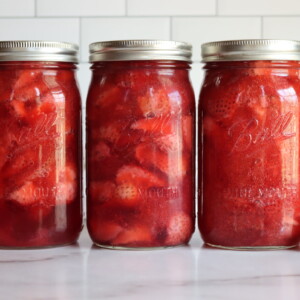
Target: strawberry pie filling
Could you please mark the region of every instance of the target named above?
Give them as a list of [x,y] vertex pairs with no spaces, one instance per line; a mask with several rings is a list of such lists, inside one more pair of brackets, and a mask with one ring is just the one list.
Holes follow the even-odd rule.
[[193,92],[189,82],[186,63],[144,62],[115,62],[95,63],[92,68],[93,76],[87,103],[87,152],[88,200],[87,205],[89,234],[97,245],[112,247],[164,247],[184,244],[188,242],[194,230],[194,116],[195,110]]
[[72,64],[64,63],[20,62],[0,62],[0,123],[3,131],[0,137],[0,247],[36,247],[60,245],[74,242],[77,238],[81,229],[80,158],[80,98],[74,77]]
[[299,62],[284,62],[254,61],[252,62],[218,62],[213,65],[207,64],[206,76],[200,96],[200,110],[199,119],[202,126],[199,151],[200,167],[200,184],[202,196],[199,200],[199,224],[203,239],[206,243],[217,246],[232,247],[293,247],[299,242],[300,236],[299,164],[299,98],[300,93]]

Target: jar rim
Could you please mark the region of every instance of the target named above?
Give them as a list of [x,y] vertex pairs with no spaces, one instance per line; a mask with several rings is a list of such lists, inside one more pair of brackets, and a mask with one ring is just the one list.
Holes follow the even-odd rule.
[[267,60],[274,61],[296,61],[300,60],[300,41],[292,40],[266,39],[247,39],[245,40],[231,40],[210,42],[201,45],[202,62],[233,61]]
[[36,61],[59,62],[63,62],[78,63],[78,52],[79,48],[76,44],[65,42],[53,41],[31,40],[13,40],[11,41],[0,41],[0,61]]
[[113,41],[102,41],[93,43],[89,45],[90,56],[89,60],[91,63],[101,61],[115,61],[156,60],[171,60],[191,62],[192,51],[192,47],[189,43],[183,42],[163,40],[115,40]]

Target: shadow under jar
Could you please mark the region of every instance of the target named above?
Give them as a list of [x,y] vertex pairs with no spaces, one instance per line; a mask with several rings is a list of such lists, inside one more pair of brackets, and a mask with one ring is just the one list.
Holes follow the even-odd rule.
[[237,249],[282,249],[296,246],[300,238],[299,160],[299,117],[300,83],[300,43],[295,41],[275,40],[248,40],[244,41],[234,41],[214,42],[202,45],[202,54],[205,65],[205,78],[200,95],[199,116],[200,127],[199,164],[200,173],[199,180],[200,193],[199,202],[199,227],[205,243],[215,247]]
[[72,243],[76,241],[82,228],[81,179],[81,110],[80,97],[75,77],[78,47],[72,44],[56,42],[30,41],[9,41],[0,43],[0,125],[3,131],[0,137],[0,247],[21,248],[58,246]]
[[93,74],[87,102],[87,222],[90,235],[96,245],[103,247],[118,249],[136,249],[174,246],[188,243],[194,230],[194,144],[195,100],[188,73],[191,54],[191,46],[184,43],[165,41],[137,41],[118,41],[94,43],[90,47]]

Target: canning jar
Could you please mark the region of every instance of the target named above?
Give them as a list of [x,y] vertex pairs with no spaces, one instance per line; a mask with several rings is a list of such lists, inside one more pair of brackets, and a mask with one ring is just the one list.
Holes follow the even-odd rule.
[[163,41],[130,40],[93,43],[90,48],[93,75],[87,102],[87,222],[90,236],[98,246],[110,248],[135,248],[166,247],[184,244],[188,242],[194,230],[194,128],[195,100],[188,73],[191,54],[191,46],[181,42]]
[[82,227],[81,192],[81,137],[80,133],[81,113],[80,97],[75,77],[78,47],[72,44],[56,42],[32,41],[5,41],[0,43],[0,126],[3,130],[0,136],[0,247],[7,247],[18,248],[55,246],[69,244],[77,240]]
[[202,54],[205,65],[205,78],[200,95],[199,116],[200,127],[199,164],[200,173],[199,222],[200,230],[205,243],[217,247],[244,249],[256,249],[289,248],[297,245],[300,238],[299,159],[299,149],[300,51],[300,42],[281,40],[241,40],[235,41],[214,42],[202,45]]

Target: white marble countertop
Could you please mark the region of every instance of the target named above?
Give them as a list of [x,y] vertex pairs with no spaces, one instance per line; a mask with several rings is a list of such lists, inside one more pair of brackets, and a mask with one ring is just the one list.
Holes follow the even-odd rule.
[[43,250],[0,250],[0,300],[41,300],[112,299],[165,300],[182,299],[186,300],[197,299],[264,300],[269,299],[300,300],[300,250],[244,252],[211,249],[203,247],[197,231],[189,246],[165,250],[147,251],[128,251],[104,250],[93,246],[85,229],[77,245]]

